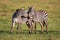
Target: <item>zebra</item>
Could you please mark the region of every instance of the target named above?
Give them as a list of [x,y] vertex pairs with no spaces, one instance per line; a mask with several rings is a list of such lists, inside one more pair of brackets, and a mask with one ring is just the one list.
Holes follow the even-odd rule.
[[[29,17],[33,20],[31,21],[32,25],[35,23],[34,29],[35,27],[35,34],[36,32],[36,23],[39,23],[41,26],[41,32],[43,32],[43,27],[45,24],[46,28],[46,32],[48,32],[48,24],[47,19],[48,21],[48,15],[46,11],[44,10],[37,10],[39,11],[34,10],[34,9],[33,5],[32,7],[28,7],[28,11]],[[32,26],[32,28],[33,28],[33,27]]]
[[19,25],[22,24],[26,23],[26,24],[28,27],[29,33],[31,33],[31,22],[32,24],[31,19],[29,19],[27,12],[28,11],[23,9],[25,8],[19,8],[21,9],[16,9],[16,13],[15,11],[14,14],[12,16],[12,21],[11,32],[13,32],[13,27],[14,29],[16,22],[18,24],[17,29],[18,31],[19,29]]
[[26,15],[26,13],[24,9],[22,8],[20,9],[16,9],[16,10],[12,16],[12,21],[11,32],[13,32],[13,27],[14,29],[16,22],[18,24],[17,29],[18,30],[19,29],[19,25],[25,23],[26,23],[27,19],[28,18],[23,18],[23,15]]

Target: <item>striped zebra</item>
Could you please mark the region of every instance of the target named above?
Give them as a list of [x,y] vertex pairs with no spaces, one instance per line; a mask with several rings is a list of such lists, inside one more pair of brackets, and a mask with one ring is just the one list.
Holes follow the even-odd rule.
[[18,30],[19,29],[19,25],[22,24],[26,23],[27,22],[27,18],[22,18],[27,15],[27,12],[22,8],[20,9],[16,9],[16,13],[15,11],[14,14],[12,16],[12,21],[11,32],[13,32],[13,27],[14,29],[16,22],[18,24],[17,29]]
[[19,30],[19,26],[20,24],[24,24],[24,23],[28,26],[28,30],[30,34],[31,32],[31,22],[32,24],[31,19],[28,18],[30,18],[27,13],[29,11],[25,10],[23,9],[25,8],[20,8],[22,9],[17,9],[15,13],[14,11],[14,14],[12,16],[12,21],[11,32],[13,32],[13,27],[14,29],[16,22],[18,24],[17,29],[18,30]]
[[[48,32],[48,24],[47,19],[48,21],[48,15],[46,11],[42,10],[37,10],[39,11],[34,10],[34,7],[28,7],[28,12],[26,12],[30,15],[28,16],[32,19],[31,23],[32,21],[32,25],[35,24],[34,28],[36,33],[36,23],[39,23],[41,26],[41,32],[43,32],[43,27],[45,24],[46,28],[46,32]],[[33,30],[33,27],[32,28]]]

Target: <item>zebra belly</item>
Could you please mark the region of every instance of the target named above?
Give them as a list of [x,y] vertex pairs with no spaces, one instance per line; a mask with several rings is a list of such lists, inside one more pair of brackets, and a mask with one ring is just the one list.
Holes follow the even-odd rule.
[[24,19],[20,18],[14,18],[14,22],[23,24],[26,23],[27,19],[22,18]]

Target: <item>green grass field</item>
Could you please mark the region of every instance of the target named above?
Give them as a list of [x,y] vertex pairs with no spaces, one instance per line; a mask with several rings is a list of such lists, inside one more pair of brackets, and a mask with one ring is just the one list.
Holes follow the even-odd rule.
[[[0,0],[0,40],[60,40],[60,0]],[[48,28],[49,30],[47,34],[45,31],[42,33],[41,32],[41,27],[40,27],[38,23],[37,25],[37,33],[35,34],[36,33],[30,34],[28,34],[28,29],[26,25],[24,24],[22,24],[20,29],[18,34],[17,32],[16,34],[17,31],[15,26],[14,31],[11,35],[10,33],[11,25],[11,19],[12,15],[15,11],[17,9],[23,7],[26,9],[24,10],[28,9],[28,6],[34,6],[36,10],[38,10],[43,9],[47,11],[49,17],[48,20]],[[44,28],[46,31],[45,27]]]

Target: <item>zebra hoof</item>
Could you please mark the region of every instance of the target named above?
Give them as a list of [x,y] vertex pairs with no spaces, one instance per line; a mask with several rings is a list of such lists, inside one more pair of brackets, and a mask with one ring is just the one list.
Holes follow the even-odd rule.
[[29,32],[29,34],[32,34],[32,32]]

